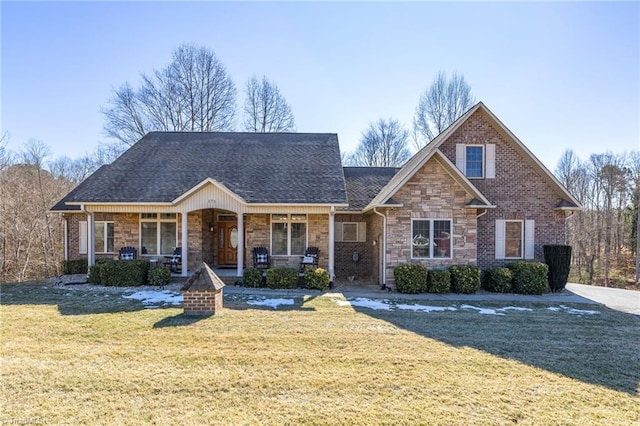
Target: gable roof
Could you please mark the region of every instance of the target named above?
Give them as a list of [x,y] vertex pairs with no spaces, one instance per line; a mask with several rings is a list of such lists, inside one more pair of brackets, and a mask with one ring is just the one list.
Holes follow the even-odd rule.
[[482,102],[478,102],[406,162],[401,169],[369,204],[366,209],[381,206],[425,164],[429,159],[435,156],[452,176],[456,180],[463,185],[469,193],[478,193],[480,197],[475,196],[474,205],[469,207],[481,208],[480,204],[485,203],[484,208],[490,208],[494,207],[466,177],[438,148],[476,112],[480,111],[495,124],[497,130],[514,142],[515,146],[522,153],[524,157],[529,159],[533,165],[566,200],[564,209],[581,209],[580,204],[543,164],[528,149]]
[[285,133],[180,132],[151,132],[136,143],[111,164],[100,168],[79,185],[53,208],[69,209],[67,203],[170,203],[179,201],[183,195],[205,182],[218,183],[246,203],[285,204],[346,204],[347,200],[337,134]]
[[343,167],[349,206],[345,208],[341,208],[338,210],[358,212],[362,211],[389,181],[400,169],[396,167]]

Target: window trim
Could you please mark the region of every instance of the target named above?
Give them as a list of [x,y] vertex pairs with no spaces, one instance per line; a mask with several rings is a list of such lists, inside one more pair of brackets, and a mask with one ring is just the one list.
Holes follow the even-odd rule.
[[[170,253],[161,253],[161,248],[162,244],[161,239],[161,223],[176,223],[175,242],[177,248],[179,239],[178,232],[178,213],[139,213],[139,243],[138,245],[140,256],[144,256],[155,257],[172,255],[173,251]],[[156,232],[156,254],[148,253],[142,254],[142,223],[157,223]],[[172,218],[162,218],[162,214],[172,214],[176,216]],[[143,214],[154,214],[156,217],[143,218]]]
[[[269,230],[270,244],[270,250],[272,257],[282,257],[299,256],[303,255],[308,245],[308,235],[309,231],[308,220],[308,214],[304,213],[290,213],[286,214],[287,218],[285,219],[274,219],[274,215],[280,216],[284,216],[284,213],[272,213],[270,216]],[[287,234],[287,254],[275,254],[273,248],[273,224],[277,223],[282,223],[286,224]],[[291,254],[291,228],[293,223],[305,223],[305,242],[303,252],[299,254]],[[306,216],[304,220],[292,220],[292,216],[302,216],[302,215]]]
[[[509,260],[513,260],[524,259],[525,245],[525,221],[516,219],[504,219],[504,242],[503,240],[504,247],[504,259]],[[520,249],[521,255],[518,257],[513,257],[507,256],[507,234],[506,230],[507,226],[507,223],[520,223],[521,228],[520,231]]]
[[[411,258],[413,260],[449,260],[453,259],[453,220],[450,218],[411,218],[410,248]],[[434,257],[434,241],[433,243],[434,225],[435,221],[449,222],[450,236],[449,241],[449,257]],[[417,256],[414,255],[413,244],[414,222],[418,221],[429,221],[429,257]]]
[[[115,226],[114,221],[94,221],[94,250],[95,248],[95,238],[96,234],[95,229],[98,225],[102,225],[103,227],[105,237],[103,243],[103,251],[95,251],[95,254],[113,254],[115,251]],[[114,248],[112,252],[107,250],[108,246],[107,242],[108,240],[107,229],[108,231],[108,224],[112,224],[113,228]]]
[[[465,168],[464,175],[469,179],[485,179],[486,171],[486,148],[484,144],[465,144],[465,153],[464,151],[465,159]],[[482,171],[481,176],[476,176],[472,177],[468,175],[468,169],[469,161],[467,153],[467,149],[471,147],[480,147],[482,152],[482,160],[481,158]]]

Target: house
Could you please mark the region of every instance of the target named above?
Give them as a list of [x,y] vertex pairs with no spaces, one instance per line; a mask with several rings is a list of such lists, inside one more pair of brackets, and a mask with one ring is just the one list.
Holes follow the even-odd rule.
[[285,266],[297,267],[306,246],[320,247],[320,264],[336,277],[358,276],[375,282],[392,284],[394,267],[407,262],[420,263],[430,268],[442,268],[455,264],[474,264],[484,268],[507,263],[515,259],[543,260],[542,245],[565,242],[565,220],[581,205],[507,127],[482,103],[476,104],[400,168],[342,167],[337,134],[150,132],[114,162],[99,169],[52,208],[65,216],[65,258],[87,257],[90,265],[99,257],[113,257],[121,246],[135,246],[141,256],[151,259],[171,254],[175,247],[181,247],[183,277],[202,261],[218,267],[233,267],[239,277],[251,261],[252,247],[267,246],[272,257],[272,267]]

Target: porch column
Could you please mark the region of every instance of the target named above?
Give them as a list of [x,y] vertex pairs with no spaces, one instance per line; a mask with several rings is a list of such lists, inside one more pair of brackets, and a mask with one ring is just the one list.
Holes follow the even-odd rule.
[[244,226],[243,222],[244,222],[242,213],[238,213],[237,216],[238,243],[237,248],[237,274],[238,278],[243,276],[244,262]]
[[87,212],[87,249],[88,265],[91,266],[95,264],[95,234],[94,217],[93,213]]
[[329,229],[328,258],[328,272],[331,280],[333,281],[335,276],[334,275],[334,256],[335,258],[334,249],[335,242],[334,227],[334,219],[335,209],[332,205],[329,215]]
[[182,237],[181,250],[182,248],[181,257],[181,276],[186,277],[188,268],[188,215],[185,211],[181,214],[182,218]]

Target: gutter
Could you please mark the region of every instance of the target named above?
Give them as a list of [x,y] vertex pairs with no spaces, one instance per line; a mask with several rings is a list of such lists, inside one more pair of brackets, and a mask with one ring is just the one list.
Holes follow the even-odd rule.
[[382,248],[383,252],[382,261],[382,275],[381,279],[382,283],[381,286],[383,290],[386,289],[386,250],[387,240],[386,236],[387,228],[387,218],[385,214],[378,212],[375,206],[372,211],[383,218],[383,241]]

